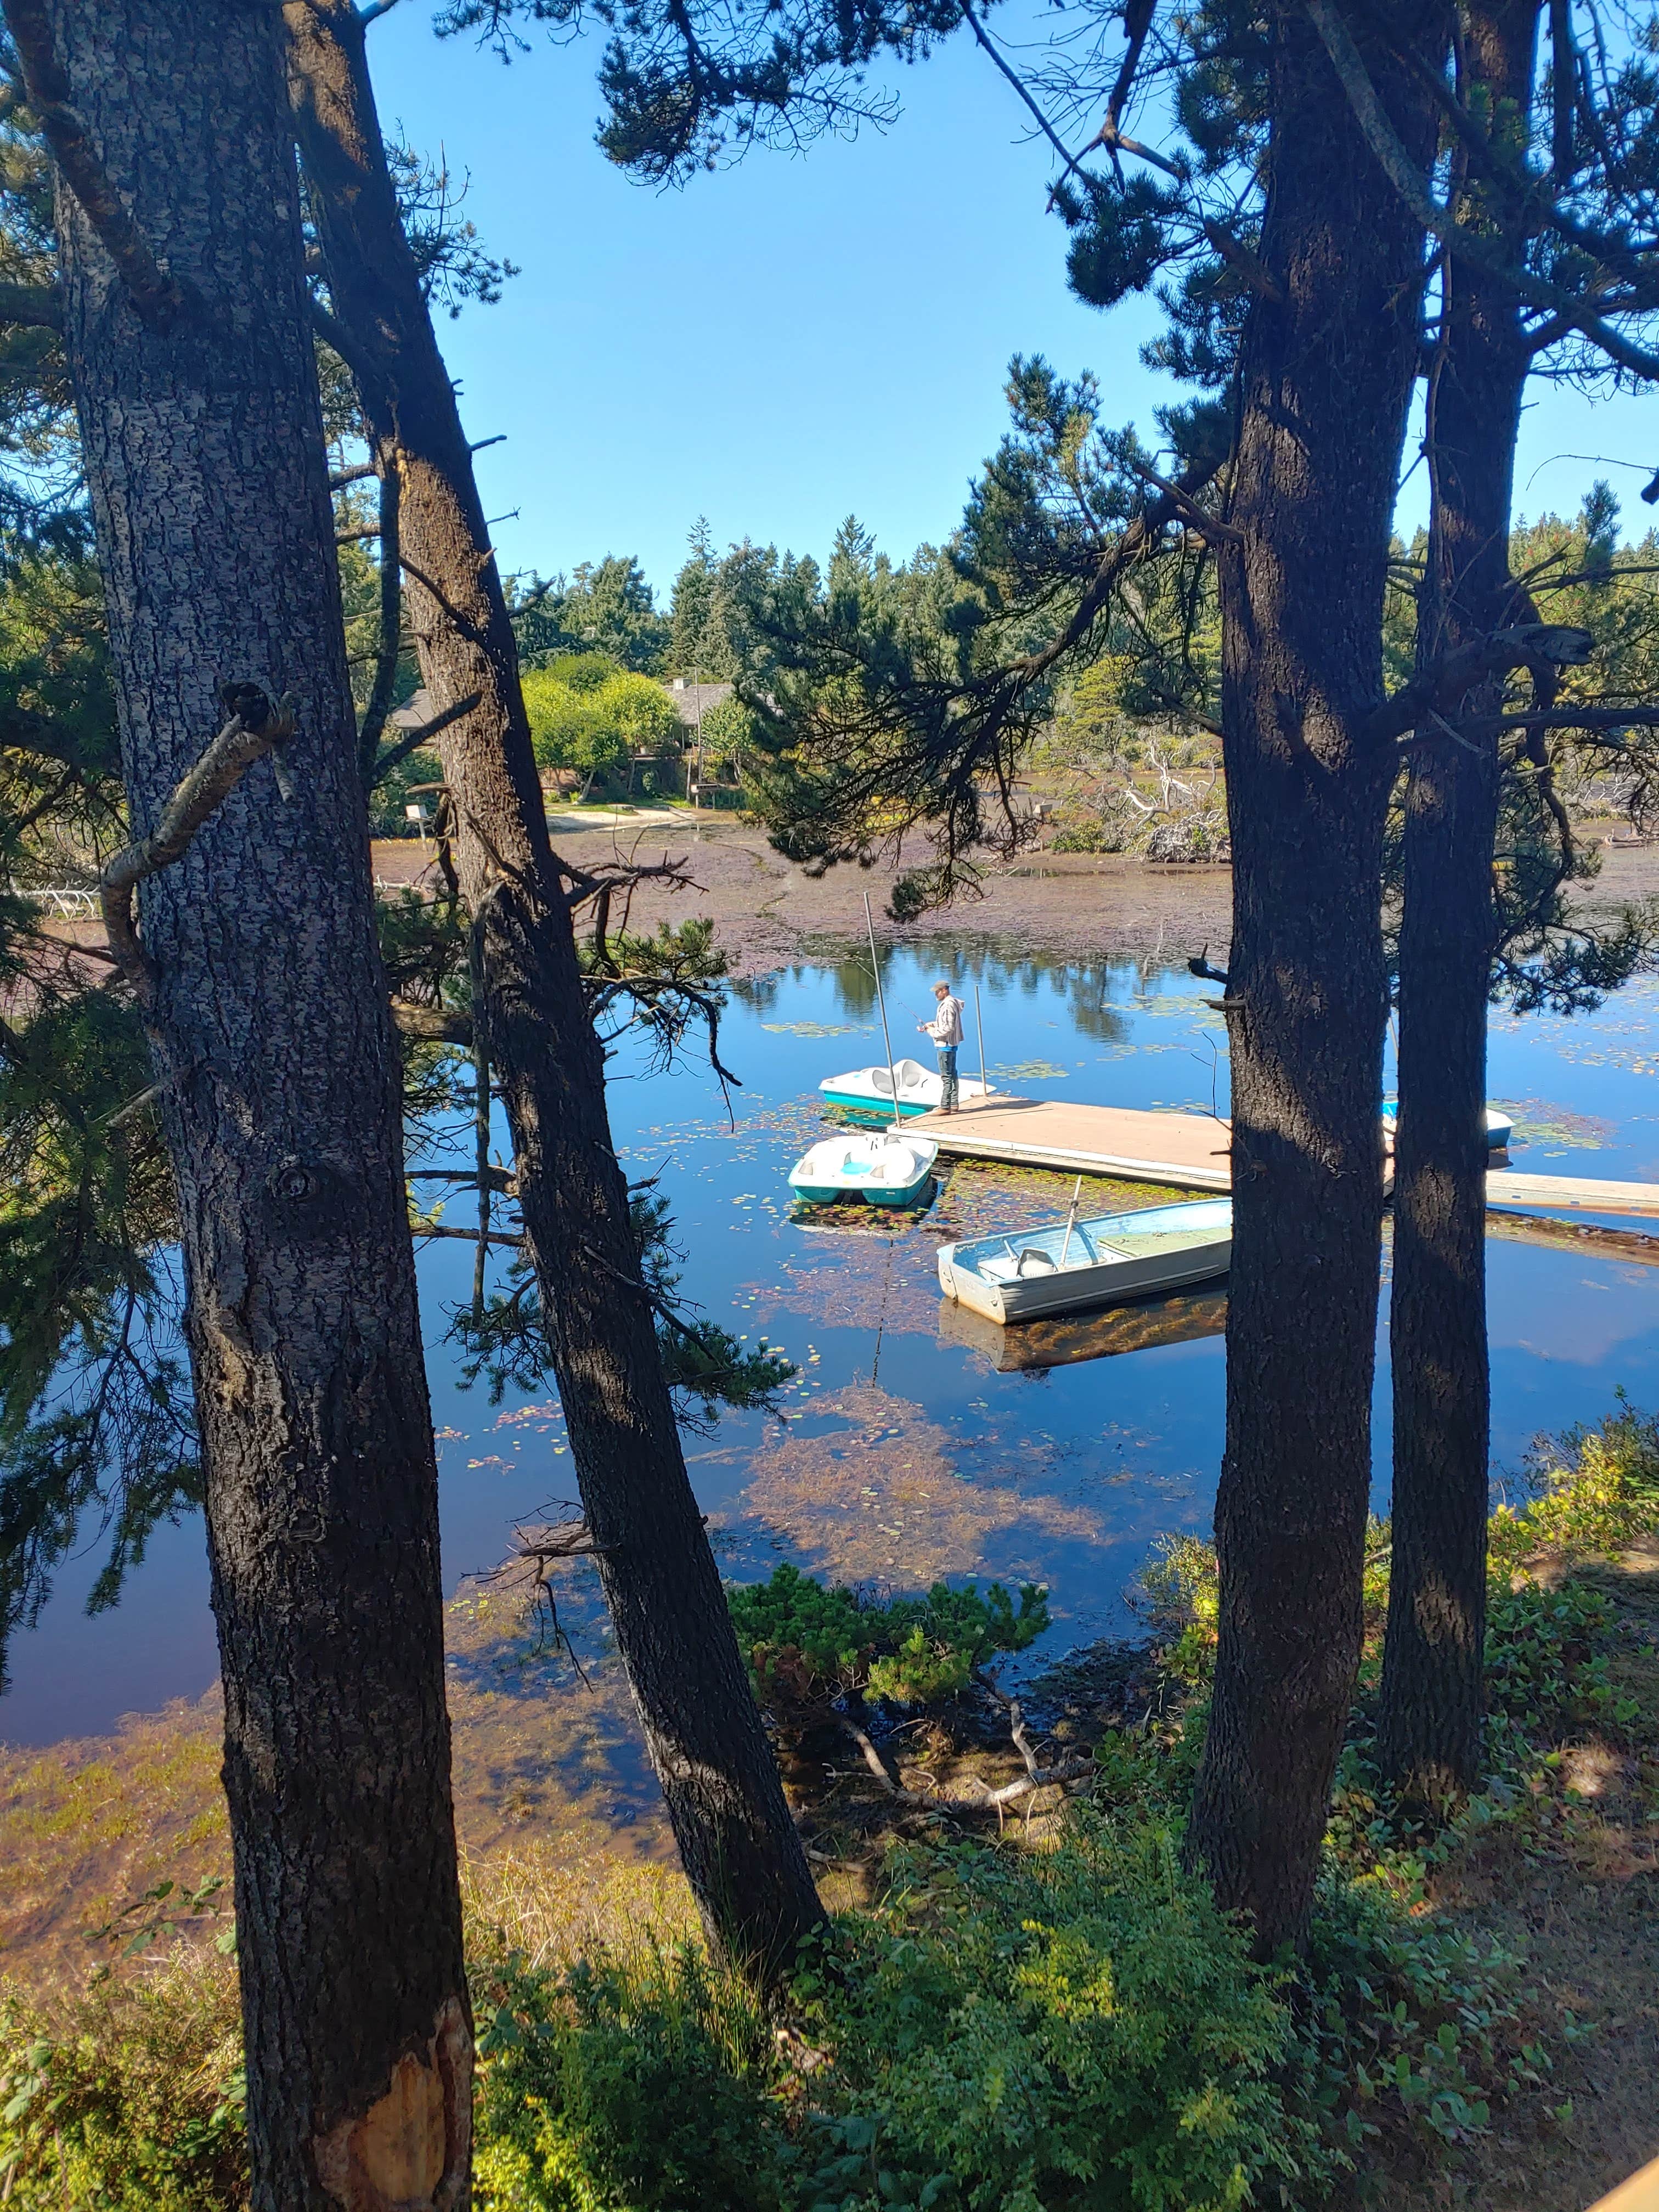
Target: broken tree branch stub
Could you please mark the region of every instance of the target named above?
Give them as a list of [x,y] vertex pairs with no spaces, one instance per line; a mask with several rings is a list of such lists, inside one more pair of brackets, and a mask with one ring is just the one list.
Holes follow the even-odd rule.
[[[267,753],[276,753],[294,733],[296,698],[285,693],[274,707],[262,690],[251,683],[222,686],[222,701],[233,709],[228,720],[177,787],[150,835],[127,845],[112,858],[99,879],[99,896],[112,956],[131,985],[141,1006],[151,1005],[155,994],[155,973],[137,932],[132,898],[138,883],[179,861],[197,834],[254,763]],[[279,788],[286,799],[293,787],[280,758],[276,763]]]

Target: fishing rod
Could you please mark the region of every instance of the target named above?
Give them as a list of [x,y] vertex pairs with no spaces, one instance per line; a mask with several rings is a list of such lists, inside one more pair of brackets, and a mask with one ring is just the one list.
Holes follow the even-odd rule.
[[890,1077],[890,1090],[896,1127],[899,1118],[899,1107],[895,1066],[875,937],[870,896],[867,892],[863,896],[875,986],[886,1052],[887,1066]]

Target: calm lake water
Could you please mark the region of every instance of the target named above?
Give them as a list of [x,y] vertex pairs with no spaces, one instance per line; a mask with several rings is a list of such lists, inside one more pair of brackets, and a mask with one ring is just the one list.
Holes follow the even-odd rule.
[[[933,1255],[945,1237],[1060,1211],[1069,1181],[957,1169],[926,1220],[829,1229],[791,1218],[785,1174],[820,1126],[816,1085],[823,1076],[883,1057],[868,962],[799,968],[732,987],[721,1053],[744,1079],[728,1112],[706,1069],[654,1074],[626,1047],[612,1063],[611,1119],[632,1176],[658,1173],[672,1206],[687,1291],[733,1330],[781,1346],[800,1367],[787,1419],[731,1414],[687,1443],[692,1473],[726,1572],[747,1579],[787,1555],[841,1577],[910,1587],[966,1572],[1048,1582],[1057,1622],[1048,1651],[1126,1626],[1125,1587],[1157,1534],[1209,1527],[1222,1434],[1224,1298],[1214,1294],[1180,1301],[1137,1349],[1117,1348],[1148,1330],[1116,1321],[1065,1334],[1054,1365],[1000,1372],[998,1339],[941,1307]],[[1210,985],[1133,960],[1089,965],[1006,957],[981,941],[937,939],[884,956],[895,1053],[915,1052],[934,977],[952,975],[969,1007],[963,1070],[977,1073],[976,987],[992,1079],[1025,1094],[1206,1112],[1228,1107],[1226,1039]],[[120,1715],[201,1693],[216,1672],[199,1518],[161,1532],[115,1612],[88,1620],[81,1607],[103,1553],[94,1531],[33,1633],[17,1638],[0,1740],[26,1745],[106,1729]],[[1536,1434],[1600,1417],[1618,1384],[1651,1403],[1659,1337],[1659,1267],[1493,1239],[1489,1244],[1496,1474],[1516,1465]],[[1536,1172],[1659,1181],[1659,985],[1644,981],[1575,1020],[1493,1017],[1489,1091],[1516,1116],[1513,1164]],[[440,1457],[447,1584],[501,1559],[514,1527],[575,1492],[555,1392],[507,1395],[498,1407],[461,1384],[446,1316],[471,1295],[469,1248],[438,1243],[418,1260]],[[1385,1329],[1376,1404],[1376,1503],[1386,1507],[1389,1442]]]

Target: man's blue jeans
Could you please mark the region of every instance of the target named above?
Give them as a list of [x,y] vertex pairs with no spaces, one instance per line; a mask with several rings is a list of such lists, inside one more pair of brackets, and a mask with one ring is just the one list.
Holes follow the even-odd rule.
[[957,1048],[953,1046],[937,1048],[938,1067],[942,1084],[941,1110],[954,1111],[958,1103]]

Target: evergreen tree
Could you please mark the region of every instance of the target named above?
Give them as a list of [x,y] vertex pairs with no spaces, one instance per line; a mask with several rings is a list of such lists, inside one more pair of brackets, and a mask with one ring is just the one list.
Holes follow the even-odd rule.
[[676,576],[671,604],[671,632],[667,659],[668,672],[705,683],[732,680],[737,672],[726,616],[720,599],[717,558],[707,520],[700,517],[689,534],[690,554]]
[[[286,0],[296,126],[316,215],[327,330],[352,370],[381,478],[398,482],[401,541],[425,684],[446,724],[437,739],[454,806],[456,890],[471,914],[473,1041],[481,1099],[495,1070],[512,1132],[526,1252],[536,1270],[540,1316],[567,1418],[592,1548],[687,1875],[713,1943],[764,1982],[781,1975],[823,1913],[736,1644],[707,1534],[687,1474],[655,1328],[660,1299],[642,1273],[640,1240],[608,1127],[600,1046],[573,922],[572,907],[592,899],[600,1002],[635,988],[617,957],[609,919],[615,880],[562,862],[550,848],[509,610],[489,539],[464,429],[403,226],[376,118],[361,15],[349,0]],[[640,638],[651,601],[635,564],[616,562],[587,580],[592,604],[617,607],[618,633]],[[683,932],[656,955],[659,975],[638,985],[648,1005],[684,989],[673,964],[696,965]]]
[[182,12],[162,0],[8,0],[27,100],[58,168],[58,316],[82,434],[121,714],[122,779],[135,835],[102,873],[113,972],[142,1024],[175,1191],[225,1708],[225,1773],[234,1863],[254,2203],[264,2212],[467,2194],[471,2041],[448,1770],[435,1472],[402,1174],[397,1050],[378,954],[345,657],[278,18],[235,3]]

